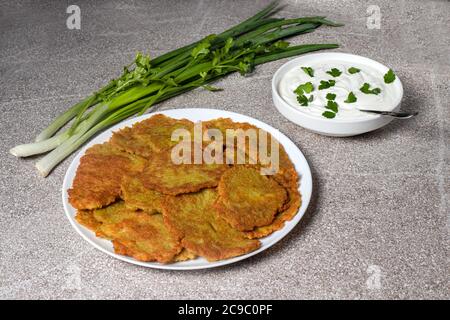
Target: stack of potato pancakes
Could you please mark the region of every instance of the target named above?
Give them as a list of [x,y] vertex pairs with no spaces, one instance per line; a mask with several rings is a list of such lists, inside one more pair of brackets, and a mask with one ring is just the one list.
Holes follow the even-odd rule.
[[[262,170],[267,164],[256,158],[241,165],[227,159],[221,163],[174,163],[171,156],[173,149],[180,142],[171,140],[173,132],[178,129],[193,133],[195,124],[187,119],[176,120],[159,114],[116,132],[108,142],[91,146],[81,159],[72,187],[69,191],[69,202],[77,211],[76,219],[82,225],[95,232],[96,236],[111,240],[116,253],[132,257],[141,261],[153,261],[168,263],[193,259],[200,256],[212,261],[230,258],[250,252],[260,247],[260,239],[280,229],[297,214],[302,199],[298,190],[298,175],[283,147],[279,146],[279,169],[272,175],[261,175]],[[226,117],[200,123],[206,133],[211,129],[219,130],[225,138],[228,129],[259,129],[247,123],[236,123]],[[249,160],[249,149],[239,150],[239,143],[232,143],[224,138],[224,144],[220,145],[224,159],[229,153],[234,157],[240,153]],[[204,150],[208,146],[202,140],[200,148]],[[225,152],[233,147],[234,153]]]

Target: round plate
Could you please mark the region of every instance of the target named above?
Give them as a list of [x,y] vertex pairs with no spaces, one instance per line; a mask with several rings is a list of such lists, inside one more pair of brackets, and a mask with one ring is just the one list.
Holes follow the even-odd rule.
[[[267,249],[279,241],[291,231],[300,220],[304,214],[310,201],[312,190],[312,178],[310,169],[307,161],[302,153],[292,141],[276,129],[262,122],[250,117],[235,113],[221,110],[211,109],[193,108],[191,109],[175,109],[148,114],[124,121],[110,128],[96,137],[91,141],[79,152],[70,165],[67,171],[63,182],[62,191],[62,198],[65,212],[71,224],[78,233],[93,246],[102,251],[118,259],[134,264],[152,268],[176,270],[188,270],[209,268],[221,266],[236,262],[257,254]],[[299,190],[302,196],[302,203],[296,216],[290,221],[286,222],[283,228],[266,237],[260,239],[262,245],[259,249],[244,255],[224,260],[209,262],[203,258],[169,264],[164,264],[153,262],[146,262],[138,261],[132,258],[114,253],[113,247],[110,241],[96,237],[94,233],[80,225],[74,218],[76,214],[76,210],[69,204],[67,191],[72,185],[80,159],[85,153],[87,149],[95,144],[106,142],[111,137],[112,132],[133,124],[156,114],[162,114],[177,119],[185,118],[194,122],[209,120],[222,117],[231,119],[236,122],[247,122],[267,131],[275,137],[285,149],[301,178]]]

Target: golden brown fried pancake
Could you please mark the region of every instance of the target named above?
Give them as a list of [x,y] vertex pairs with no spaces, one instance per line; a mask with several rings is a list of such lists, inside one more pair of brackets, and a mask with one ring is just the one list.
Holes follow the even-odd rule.
[[146,160],[142,158],[119,150],[108,143],[95,145],[87,150],[85,155],[80,159],[80,163],[71,189],[68,190],[70,204],[77,209],[93,209],[105,206],[113,202],[119,197],[121,189],[120,188],[122,177],[127,173],[133,174],[141,171],[144,167]]
[[[145,212],[131,210],[125,206],[124,202],[118,202],[106,208],[87,211],[79,211],[77,215],[77,221],[96,232],[97,235],[112,240],[116,253],[129,256],[141,261],[157,261],[163,263],[174,261],[182,249],[180,242],[170,233],[164,223],[162,214],[149,214]],[[182,258],[191,257],[185,253]],[[91,223],[95,220],[98,223]]]
[[210,261],[225,259],[244,254],[257,249],[260,245],[259,241],[246,239],[243,233],[233,228],[217,215],[214,204],[218,197],[216,189],[205,189],[200,192],[176,196],[168,196],[163,206],[164,208],[163,214],[164,220],[168,226],[170,231],[179,239],[184,247],[196,254],[205,258]]
[[185,119],[173,119],[161,114],[157,114],[143,121],[135,123],[131,128],[127,127],[114,133],[110,141],[114,145],[120,149],[135,154],[139,155],[145,158],[151,158],[157,153],[164,152],[176,145],[179,141],[172,141],[171,139],[173,132],[177,129],[185,129],[193,133],[193,122]]
[[[282,145],[278,144],[278,170],[269,176],[274,179],[282,186],[288,190],[290,200],[285,203],[280,213],[277,214],[274,220],[270,225],[256,228],[252,231],[248,231],[248,235],[255,238],[266,236],[280,229],[284,226],[284,222],[292,219],[298,211],[301,201],[301,197],[298,191],[298,174],[292,162]],[[234,145],[225,145],[225,156],[228,156],[228,159],[233,159],[233,164],[237,164],[237,157],[239,152],[245,161],[245,166],[252,167],[259,170],[264,167],[268,168],[271,163],[264,162],[260,156],[259,152],[264,151],[269,158],[271,154],[271,146],[272,141],[276,141],[274,137],[263,130],[247,123],[236,123],[228,119],[221,118],[212,120],[204,123],[204,128],[218,128],[224,135],[226,129],[240,129],[244,130],[253,129],[258,129],[258,140],[260,138],[259,133],[263,132],[267,134],[267,150],[261,150],[258,143],[256,158],[254,155],[250,156],[249,139],[246,137],[244,149],[240,148],[235,137]],[[233,158],[230,158],[227,152],[232,147],[234,151]],[[220,202],[218,207],[220,208]]]
[[272,177],[280,184],[286,188],[294,187],[297,188],[298,186],[298,174],[292,162],[286,152],[282,146],[280,146],[279,151],[279,170]]
[[92,210],[94,219],[98,221],[103,224],[114,223],[118,223],[125,219],[129,218],[134,216],[134,210],[130,210],[130,209],[126,207],[125,203],[123,201],[119,201],[114,203],[109,206],[99,209]]
[[185,261],[194,259],[197,257],[194,253],[190,251],[185,248],[183,248],[181,252],[174,258],[174,261],[177,262]]
[[[230,164],[239,165],[243,164],[258,165],[262,167],[269,167],[271,159],[272,142],[278,142],[274,147],[278,147],[279,158],[278,158],[280,170],[277,175],[287,175],[286,170],[290,167],[294,168],[291,162],[284,149],[274,137],[266,131],[248,123],[242,123],[234,122],[228,118],[219,118],[203,122],[203,130],[217,129],[222,133],[225,150],[225,155]],[[254,148],[250,148],[250,138],[254,139]],[[227,129],[233,130],[234,134],[229,138],[230,130],[227,135]],[[262,137],[265,137],[265,148],[263,149],[264,144],[260,144]],[[241,159],[237,158],[241,155]],[[296,173],[294,169],[295,176]]]
[[120,201],[100,209],[86,210],[78,210],[75,218],[79,223],[92,231],[96,233],[96,236],[101,237],[105,237],[100,231],[101,226],[106,223],[117,223],[123,220],[126,216],[126,214],[131,214],[132,211],[126,208],[124,202]]
[[[226,130],[229,129],[237,130],[238,129],[246,130],[251,129],[258,129],[256,130],[260,129],[248,123],[242,122],[235,122],[233,121],[229,118],[216,118],[218,119],[213,119],[208,121],[204,121],[203,120],[202,125],[204,132],[206,132],[206,130],[215,129],[219,130],[221,133],[225,144],[226,140],[225,138],[226,136]],[[213,131],[210,132],[213,133]]]
[[281,212],[277,214],[272,224],[265,226],[256,228],[252,231],[246,233],[249,238],[259,238],[267,236],[272,233],[283,228],[286,221],[290,221],[297,214],[301,204],[301,195],[298,190],[298,182],[299,178],[296,170],[285,150],[280,145],[279,170],[273,177],[279,184],[285,187],[288,192],[288,196],[289,200],[283,208]]
[[151,214],[154,213],[161,213],[162,208],[161,206],[164,195],[154,190],[145,187],[138,176],[125,176],[122,180],[121,188],[122,190],[122,199],[124,200],[127,207],[135,210],[139,209]]
[[288,189],[289,199],[285,207],[282,212],[278,213],[275,217],[274,221],[269,225],[255,228],[254,230],[245,232],[246,236],[251,239],[259,238],[267,236],[272,233],[283,228],[285,222],[290,220],[296,215],[301,204],[301,196],[296,186],[292,188]]
[[78,210],[76,215],[75,218],[77,222],[94,232],[97,233],[98,229],[101,225],[102,223],[95,219],[94,215],[92,210]]
[[151,159],[139,178],[145,187],[165,194],[174,195],[184,193],[195,192],[202,189],[217,186],[221,176],[228,166],[224,164],[177,164],[173,163],[169,154],[165,154]]
[[119,201],[101,209],[85,210],[78,210],[75,219],[82,225],[96,233],[97,237],[106,237],[101,233],[100,228],[103,224],[114,223],[118,223],[127,218],[128,217],[133,217],[133,210],[128,209],[123,201]]
[[243,231],[249,231],[257,227],[269,225],[273,221],[275,216],[285,203],[287,199],[287,191],[274,180],[260,174],[259,170],[251,167],[241,166],[235,166],[224,173],[220,181],[218,189],[220,197],[216,205],[220,216],[237,229]]
[[280,146],[279,153],[279,170],[274,175],[270,176],[288,191],[288,200],[285,204],[280,212],[276,215],[274,220],[270,225],[258,227],[251,231],[245,232],[247,236],[252,239],[264,237],[269,235],[274,232],[283,228],[285,222],[291,220],[296,215],[301,204],[301,196],[298,190],[298,175],[294,166],[286,152],[282,146]]
[[[117,240],[112,241],[116,253],[118,254],[130,256],[134,257],[136,260],[145,261],[154,261],[152,260],[148,260],[148,255],[140,250],[134,251],[136,250],[130,250],[130,247],[135,249],[136,245],[131,243],[117,241]],[[183,248],[180,253],[175,256],[172,260],[167,262],[180,262],[194,259],[198,256],[188,250]],[[158,262],[163,262],[162,260]],[[122,244],[126,243],[126,245]]]
[[[245,135],[248,129],[253,130],[257,138],[258,132],[258,128],[247,123],[242,123],[234,122],[229,118],[220,118],[202,122],[203,129],[205,134],[210,137],[216,134],[215,130],[219,130],[222,136],[223,146],[233,151],[224,154],[228,164],[238,164],[238,158],[238,154],[241,154],[243,163],[239,163],[240,164],[246,164],[250,163],[249,152],[249,136],[244,136],[245,145],[244,148],[237,148],[242,146],[238,142],[238,136],[241,134]],[[228,130],[234,130],[232,131],[227,131]]]
[[[157,261],[163,263],[171,262],[180,252],[182,248],[180,243],[169,233],[165,225],[161,214],[150,215],[144,212],[139,212],[135,211],[133,217],[125,219],[121,222],[114,224],[105,224],[100,227],[100,231],[114,242],[120,243],[121,252],[117,253],[127,255],[141,261]],[[122,251],[126,247],[126,252]]]

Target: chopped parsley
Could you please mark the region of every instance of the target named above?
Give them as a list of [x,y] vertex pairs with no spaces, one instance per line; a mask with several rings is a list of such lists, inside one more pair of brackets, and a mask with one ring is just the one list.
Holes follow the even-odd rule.
[[297,94],[297,100],[301,106],[308,106],[309,102],[312,102],[314,98],[311,94],[308,98],[305,94],[310,93],[314,90],[314,85],[310,82],[305,82],[307,83],[300,84],[294,91],[295,94]]
[[353,103],[357,101],[357,98],[352,91],[348,94],[348,95],[347,99],[343,102],[348,103]]
[[335,84],[335,80],[331,80],[327,81],[322,80],[321,79],[320,84],[318,88],[320,90],[326,89],[334,86]]
[[303,84],[300,84],[294,91],[297,95],[301,95],[305,93],[311,93],[314,89],[314,87],[311,82],[307,82]]
[[310,67],[301,67],[302,70],[311,77],[314,77],[314,70]]
[[335,112],[336,114],[338,111],[338,105],[335,101],[329,100],[328,100],[326,108],[331,110]]
[[390,70],[384,75],[384,82],[388,84],[394,82],[394,81],[396,78],[396,77],[392,69],[388,69]]
[[[297,96],[298,103],[302,106],[308,106],[308,104],[314,100],[314,96],[310,93],[316,89],[310,81],[305,83],[301,84],[293,91]],[[326,95],[327,103],[325,107],[326,110],[322,113],[322,116],[330,119],[335,118],[339,110],[339,104],[335,101],[337,96],[335,93],[328,92]],[[381,89],[377,87],[373,87],[368,83],[364,83],[359,90],[365,94],[370,94],[377,95],[381,93]],[[328,89],[336,85],[336,80],[332,79],[328,80],[320,80],[320,83],[317,88],[319,90]],[[384,76],[384,82],[388,84],[395,81],[396,76],[391,68]],[[349,91],[347,98],[342,102],[347,103],[354,103],[359,100],[353,91]],[[335,78],[341,76],[343,72],[337,68],[332,68],[325,73]],[[314,70],[310,67],[300,67],[304,72],[311,77],[314,77]],[[348,74],[355,74],[361,72],[361,69],[354,67],[349,67],[347,70]]]
[[339,77],[342,73],[339,69],[335,68],[332,68],[332,69],[326,72],[328,74],[334,77]]
[[326,99],[329,100],[335,100],[336,96],[336,94],[330,93],[329,92],[326,96]]
[[352,74],[359,73],[361,70],[355,67],[350,67],[348,70],[349,73]]
[[366,94],[373,94],[378,95],[381,91],[381,89],[380,88],[376,88],[370,89],[370,84],[368,83],[364,83],[362,87],[361,86],[360,91]]
[[297,95],[297,100],[301,106],[308,106],[309,102],[310,102],[309,99],[306,95],[302,94],[301,95]]
[[323,116],[330,119],[334,118],[336,115],[337,114],[331,111],[326,111],[322,113],[322,117]]

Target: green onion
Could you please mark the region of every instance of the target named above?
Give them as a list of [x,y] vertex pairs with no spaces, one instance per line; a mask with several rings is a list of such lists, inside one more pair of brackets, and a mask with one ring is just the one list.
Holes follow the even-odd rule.
[[[16,156],[23,157],[49,152],[35,165],[44,177],[59,163],[97,133],[129,117],[143,113],[156,104],[199,87],[214,91],[208,84],[229,74],[237,71],[244,75],[252,72],[255,66],[261,64],[317,50],[338,48],[338,44],[311,44],[291,46],[282,39],[313,31],[322,25],[340,26],[322,17],[304,17],[295,19],[269,18],[278,9],[275,1],[252,17],[218,35],[210,35],[199,41],[164,54],[152,60],[147,56],[138,53],[132,65],[125,67],[122,75],[69,109],[58,117],[36,137],[36,142],[13,147],[10,152]],[[71,121],[69,128],[59,133],[56,132]]]

